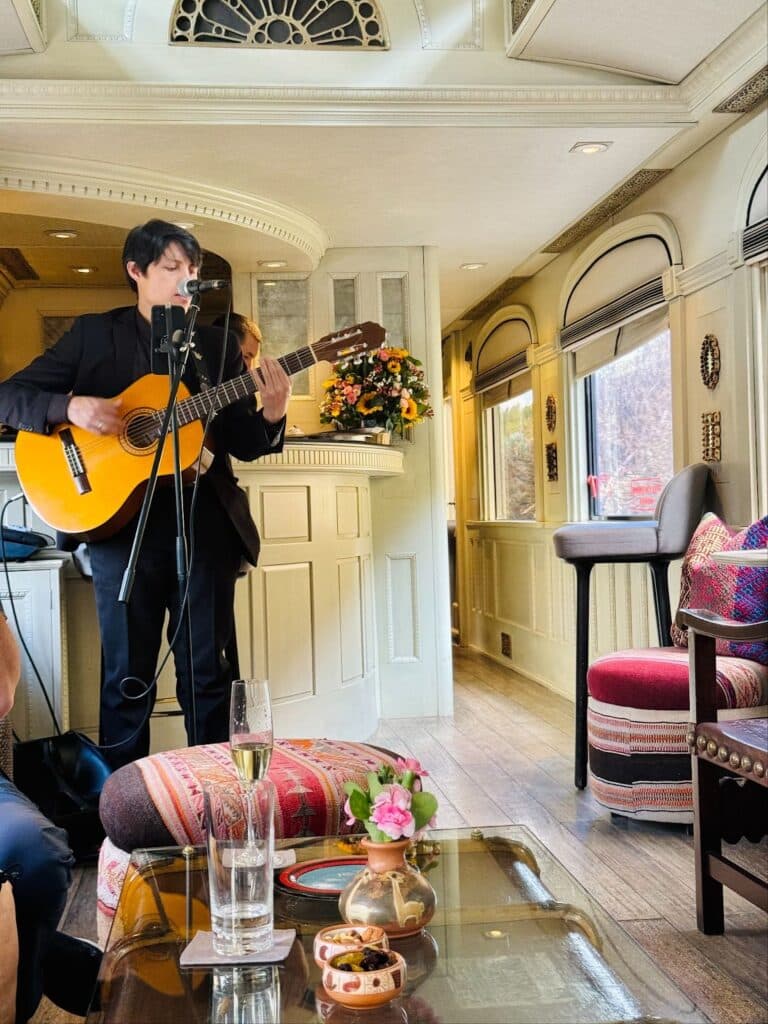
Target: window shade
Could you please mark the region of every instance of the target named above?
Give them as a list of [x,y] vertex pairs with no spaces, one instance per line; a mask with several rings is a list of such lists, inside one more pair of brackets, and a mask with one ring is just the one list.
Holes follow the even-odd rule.
[[527,366],[526,350],[532,341],[529,325],[524,319],[513,318],[498,325],[483,342],[477,357],[473,385],[475,393],[480,393],[526,370]]
[[489,409],[521,394],[532,389],[532,376],[530,371],[525,371],[483,392],[480,397],[483,410]]
[[618,328],[612,329],[586,343],[575,352],[575,377],[580,378],[585,377],[650,340],[669,328],[668,310],[665,306]]

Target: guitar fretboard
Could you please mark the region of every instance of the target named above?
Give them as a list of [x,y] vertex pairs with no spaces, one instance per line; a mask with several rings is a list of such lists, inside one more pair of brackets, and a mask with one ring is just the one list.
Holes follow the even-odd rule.
[[[180,426],[184,426],[196,420],[206,418],[212,410],[217,412],[238,400],[254,394],[258,389],[258,385],[251,373],[247,372],[239,376],[223,381],[220,385],[190,396],[179,402],[177,407]],[[289,377],[312,365],[316,360],[311,346],[307,346],[280,357],[277,360]]]

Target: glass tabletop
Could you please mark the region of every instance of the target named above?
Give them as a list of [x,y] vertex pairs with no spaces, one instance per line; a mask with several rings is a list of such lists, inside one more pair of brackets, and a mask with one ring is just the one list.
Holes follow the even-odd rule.
[[[337,1004],[322,989],[320,971],[312,957],[313,937],[319,928],[340,921],[337,902],[333,895],[303,892],[286,881],[275,885],[275,927],[295,927],[298,936],[289,955],[277,968],[180,969],[179,955],[197,931],[210,929],[205,851],[194,847],[134,850],[107,945],[89,1024],[112,1022],[216,1022],[236,1024],[272,1019],[291,1024],[317,1021],[416,1024],[540,1022],[705,1021],[693,1005],[622,928],[611,919],[529,830],[516,826],[494,828],[435,831],[415,849],[415,861],[437,893],[437,910],[428,928],[419,935],[390,942],[407,960],[407,982],[402,996],[379,1010],[352,1011]],[[279,845],[295,849],[298,863],[356,856],[348,838],[292,839]],[[265,1017],[259,989],[268,984],[279,1015]],[[232,997],[239,984],[252,994],[250,1003]]]

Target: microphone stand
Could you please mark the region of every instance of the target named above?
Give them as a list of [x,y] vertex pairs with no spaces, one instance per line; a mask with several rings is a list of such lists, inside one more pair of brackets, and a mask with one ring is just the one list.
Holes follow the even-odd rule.
[[191,340],[200,306],[199,297],[195,293],[190,304],[184,330],[171,332],[172,320],[172,305],[165,306],[166,333],[160,348],[168,354],[169,396],[164,413],[157,447],[146,487],[127,565],[123,576],[117,600],[125,604],[129,602],[135,579],[136,570],[159,474],[159,469],[169,430],[172,435],[176,526],[176,566],[179,600],[179,612],[184,618],[184,631],[186,635],[185,656],[191,711],[189,724],[191,745],[197,745],[197,718],[195,684],[192,654],[192,634],[189,604],[185,601],[188,583],[188,568],[183,499],[183,483],[180,456],[177,394],[190,350]]

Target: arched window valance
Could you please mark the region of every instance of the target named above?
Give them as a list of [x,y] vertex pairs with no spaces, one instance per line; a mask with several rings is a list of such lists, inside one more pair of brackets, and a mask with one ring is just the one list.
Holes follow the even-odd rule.
[[529,322],[521,317],[513,317],[502,321],[492,328],[479,347],[475,366],[474,389],[476,393],[487,391],[527,370],[526,350],[534,342]]
[[564,303],[560,342],[562,349],[573,349],[631,322],[664,305],[665,301],[663,276],[673,263],[673,257],[666,239],[659,234],[650,233],[624,239],[595,257],[572,285]]
[[761,258],[768,252],[768,167],[765,166],[751,193],[747,209],[747,216],[742,238],[742,256],[745,261],[749,261]]

